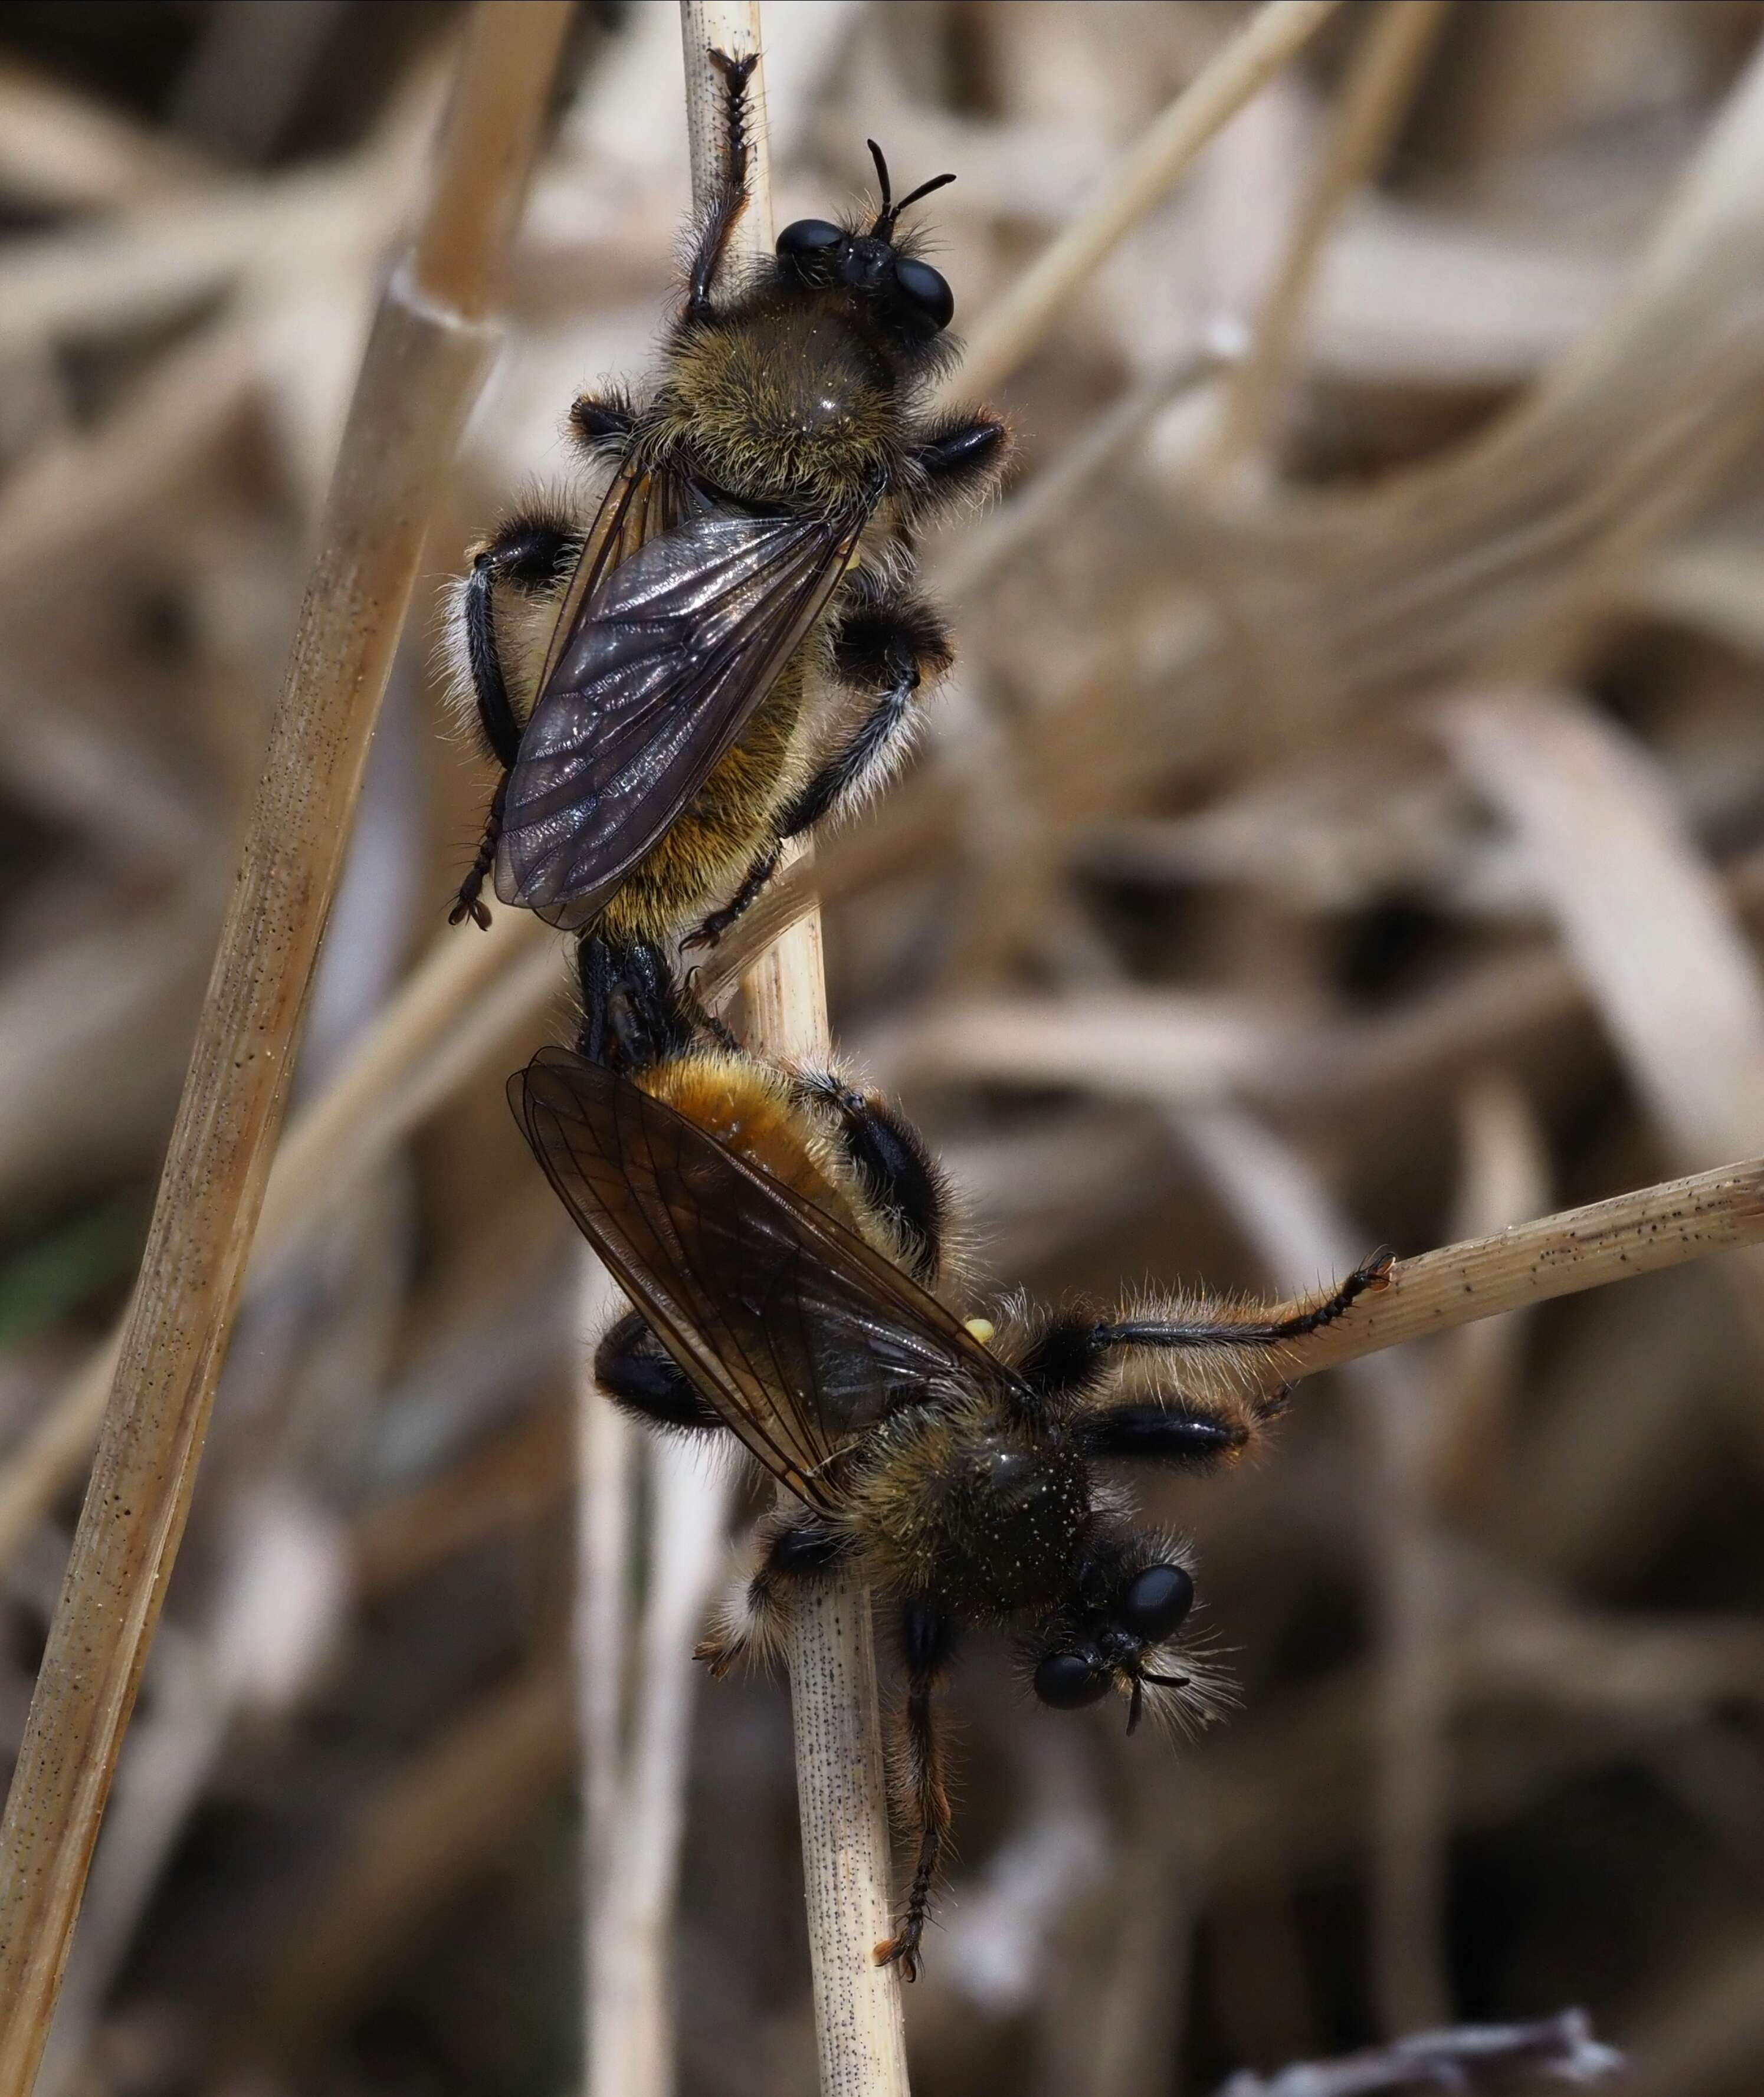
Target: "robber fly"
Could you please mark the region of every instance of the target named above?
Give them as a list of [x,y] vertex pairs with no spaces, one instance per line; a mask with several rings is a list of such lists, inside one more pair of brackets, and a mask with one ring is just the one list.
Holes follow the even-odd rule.
[[[944,621],[912,585],[911,529],[934,510],[991,485],[1009,448],[1005,425],[988,414],[926,414],[926,383],[951,362],[952,290],[898,223],[907,208],[955,177],[942,174],[894,201],[886,160],[873,142],[879,208],[843,225],[811,218],[787,225],[764,265],[725,269],[725,248],[748,199],[748,81],[755,60],[713,55],[727,93],[724,182],[692,247],[683,309],[667,339],[659,383],[642,405],[619,394],[578,399],[569,418],[576,440],[614,471],[591,524],[535,509],[512,518],[475,555],[457,596],[453,626],[488,751],[503,768],[479,851],[452,913],[488,922],[480,890],[493,872],[497,896],[587,936],[602,994],[656,977],[659,943],[685,930],[688,944],[713,943],[764,887],[786,841],[874,791],[904,752],[921,686],[948,668],[952,654]],[[502,618],[507,593],[525,601],[550,639],[528,681],[511,672]],[[808,698],[823,676],[861,709],[856,725],[830,748]],[[523,716],[514,692],[523,683],[534,696]]]
[[1337,1289],[1269,1310],[1174,1298],[965,1319],[963,1278],[950,1261],[949,1189],[917,1132],[893,1105],[838,1073],[794,1073],[724,1046],[703,1046],[628,1078],[562,1048],[545,1050],[509,1083],[511,1105],[554,1188],[635,1307],[602,1340],[595,1371],[610,1396],[653,1427],[694,1434],[732,1433],[793,1497],[759,1526],[750,1574],[700,1656],[720,1675],[745,1653],[770,1653],[802,1586],[851,1564],[896,1612],[904,1666],[900,1806],[917,1832],[917,1858],[898,1933],[875,1950],[913,1978],[952,1819],[932,1695],[962,1625],[1013,1628],[1034,1696],[1062,1710],[1123,1695],[1131,1731],[1146,1708],[1172,1724],[1203,1721],[1212,1702],[1206,1668],[1177,1641],[1194,1592],[1185,1548],[1135,1527],[1119,1484],[1096,1475],[1102,1460],[1141,1460],[1204,1471],[1241,1456],[1285,1401],[1284,1345],[1328,1324],[1387,1275],[1389,1255],[1368,1259]]

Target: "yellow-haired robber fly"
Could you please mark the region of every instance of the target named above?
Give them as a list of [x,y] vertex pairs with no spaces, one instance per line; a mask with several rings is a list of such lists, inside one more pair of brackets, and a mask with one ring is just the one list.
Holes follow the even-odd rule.
[[753,64],[713,55],[726,92],[725,178],[694,238],[681,309],[665,340],[658,379],[641,403],[617,392],[579,398],[570,412],[572,435],[612,475],[591,522],[542,505],[525,507],[478,549],[456,596],[451,631],[488,753],[502,769],[479,850],[452,913],[488,922],[481,889],[582,935],[604,1050],[614,1005],[643,1058],[643,987],[659,979],[665,943],[713,943],[764,887],[787,840],[860,802],[888,777],[910,741],[919,692],[952,660],[944,620],[913,584],[912,534],[930,516],[992,485],[1009,450],[1006,426],[991,414],[930,412],[930,383],[954,361],[952,294],[900,214],[953,177],[940,176],[895,201],[885,160],[873,142],[880,203],[845,224],[809,218],[785,227],[769,259],[738,265],[727,256],[730,233],[749,203],[747,84]]
[[1145,1710],[1174,1725],[1204,1720],[1218,1685],[1180,1634],[1194,1595],[1188,1552],[1176,1539],[1136,1528],[1117,1465],[1151,1463],[1204,1472],[1243,1456],[1285,1402],[1284,1350],[1384,1284],[1389,1255],[1369,1259],[1335,1289],[1271,1308],[1172,1297],[978,1317],[952,1242],[950,1192],[917,1132],[892,1104],[838,1072],[801,1072],[765,1063],[726,1044],[703,1044],[628,1077],[563,1048],[543,1050],[509,1084],[515,1114],[555,1190],[635,1307],[600,1342],[596,1374],[611,1399],[654,1428],[691,1434],[732,1434],[792,1496],[760,1525],[738,1598],[700,1653],[719,1674],[744,1653],[773,1650],[796,1591],[851,1565],[895,1612],[905,1676],[897,1764],[917,1849],[899,1933],[876,1951],[913,1976],[951,1822],[933,1692],[962,1626],[996,1625],[1013,1633],[1033,1696],[1062,1710],[1121,1695],[1131,1731]]

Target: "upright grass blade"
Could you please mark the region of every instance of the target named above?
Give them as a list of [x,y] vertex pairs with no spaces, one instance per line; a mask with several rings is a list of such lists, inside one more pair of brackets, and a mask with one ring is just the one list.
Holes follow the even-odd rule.
[[352,406],[231,904],[225,923],[85,1499],[0,1831],[0,2093],[25,2097],[41,2058],[116,1761],[182,1530],[280,1121],[304,1008],[379,703],[414,584],[429,513],[496,339],[487,317],[492,280],[521,199],[568,12],[563,6],[484,0],[468,22],[457,84],[418,241],[383,295]]

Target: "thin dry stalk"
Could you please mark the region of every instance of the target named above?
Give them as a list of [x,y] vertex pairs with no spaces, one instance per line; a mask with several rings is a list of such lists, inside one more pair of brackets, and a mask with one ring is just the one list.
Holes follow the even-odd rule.
[[[277,1150],[264,1193],[243,1284],[247,1296],[312,1224],[348,1195],[436,1105],[471,1076],[558,990],[563,977],[554,946],[538,943],[544,926],[528,912],[501,912],[483,937],[442,936],[331,1084],[294,1122]],[[50,1504],[75,1480],[90,1458],[120,1359],[125,1324],[119,1324],[45,1412],[0,1472],[0,1567],[12,1560]]]
[[964,363],[949,383],[965,396],[984,394],[1026,359],[1049,330],[1072,296],[1137,221],[1159,202],[1224,124],[1302,47],[1338,3],[1338,0],[1267,0],[1267,3],[1158,117],[1075,219],[1050,245],[974,330]]
[[239,2051],[250,2056],[296,2055],[348,2012],[400,1953],[414,1920],[432,1913],[455,1889],[502,1853],[541,1797],[567,1771],[575,1745],[569,1688],[562,1667],[548,1661],[471,1706],[400,1769],[363,1810],[346,1845],[294,1928],[239,2040]]
[[[567,17],[566,8],[487,0],[471,17],[431,204],[414,257],[394,274],[383,298],[347,427],[321,543],[171,1145],[100,1447],[33,1699],[0,1837],[0,2092],[20,2097],[29,2089],[46,2040],[103,1805],[184,1522],[283,1105],[294,1045],[378,708],[416,574],[427,519],[495,339],[486,319],[491,279],[514,219]],[[475,198],[466,225],[440,222],[466,190]]]
[[1319,261],[1342,206],[1383,163],[1411,102],[1415,87],[1444,21],[1447,0],[1387,0],[1356,55],[1341,96],[1322,170],[1302,211],[1260,317],[1251,351],[1228,392],[1220,431],[1209,464],[1220,471],[1255,449],[1264,439],[1289,371]]
[[[625,1678],[630,1538],[635,1471],[635,1430],[626,1414],[586,1390],[577,1421],[577,1580],[574,1625],[576,1715],[583,1798],[584,2085],[591,2097],[613,2097],[624,2050],[614,2038],[621,2012],[613,1864],[624,1790],[623,1690]],[[584,1344],[606,1324],[618,1294],[602,1263],[583,1248],[580,1323]]]
[[[904,2097],[908,2087],[898,1972],[874,1963],[873,1948],[892,1933],[889,1829],[869,1595],[860,1582],[844,1578],[820,1588],[796,1609],[788,1644],[801,1828],[821,2083],[825,2097]],[[829,1054],[819,911],[812,907],[755,964],[743,980],[746,1039],[755,1053],[816,1064]],[[738,57],[761,48],[758,0],[681,0],[694,202],[703,205],[718,172],[721,116],[712,49]],[[751,83],[756,115],[752,200],[737,234],[747,252],[770,252],[773,233],[761,68]]]
[[1417,2033],[1386,2047],[1329,2060],[1295,2064],[1265,2079],[1247,2071],[1232,2077],[1215,2097],[1363,2097],[1426,2087],[1465,2090],[1477,2086],[1508,2087],[1516,2072],[1558,2082],[1584,2084],[1603,2081],[1622,2071],[1623,2055],[1594,2040],[1585,2012],[1572,2009],[1530,2025],[1468,2025]]
[[1671,1180],[1395,1263],[1385,1288],[1360,1300],[1333,1325],[1293,1345],[1288,1354],[1293,1373],[1302,1376],[1494,1315],[1764,1241],[1764,1158],[1755,1158],[1715,1171]]
[[[1381,2024],[1394,2034],[1444,2022],[1451,2014],[1443,1943],[1447,1813],[1450,1789],[1443,1738],[1451,1687],[1444,1666],[1444,1565],[1426,1515],[1429,1434],[1441,1396],[1428,1365],[1409,1356],[1376,1355],[1349,1368],[1368,1451],[1366,1525],[1380,1646],[1375,1696],[1377,1775],[1372,1807],[1372,1990]],[[1229,1108],[1171,1117],[1180,1139],[1203,1162],[1210,1176],[1277,1273],[1344,1268],[1352,1259],[1350,1229],[1315,1175],[1294,1151],[1247,1115]]]
[[60,208],[124,208],[154,192],[194,186],[207,171],[199,155],[184,150],[101,107],[91,98],[13,63],[0,64],[0,179],[26,196]]
[[628,1736],[620,1763],[622,1811],[612,1826],[608,1868],[597,1911],[602,1933],[596,1968],[597,1997],[616,2018],[612,2031],[594,2029],[591,2097],[663,2097],[675,2087],[672,1947],[695,1689],[699,1674],[692,1648],[723,1559],[733,1475],[678,1439],[648,1438],[641,1451],[648,1487],[643,1617],[636,1649]]

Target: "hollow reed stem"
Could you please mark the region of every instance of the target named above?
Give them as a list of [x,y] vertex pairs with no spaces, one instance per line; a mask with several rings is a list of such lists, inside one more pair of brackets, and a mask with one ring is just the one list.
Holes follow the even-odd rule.
[[418,238],[382,296],[342,442],[319,545],[195,1045],[88,1488],[0,1829],[0,2094],[26,2097],[40,2061],[115,1764],[182,1530],[280,1122],[299,1028],[375,719],[417,573],[425,526],[496,339],[485,319],[491,287],[523,191],[569,11],[560,4],[483,0],[467,22],[458,77]]
[[[824,2097],[904,2097],[908,2088],[899,1979],[895,1968],[876,1966],[873,1948],[892,1933],[887,1806],[869,1595],[855,1578],[829,1583],[798,1607],[787,1646],[821,2078]],[[746,1041],[756,1053],[814,1063],[829,1054],[819,913],[812,904],[754,964],[742,979]],[[723,123],[720,73],[708,55],[715,50],[737,59],[761,48],[758,0],[681,0],[694,206],[703,208],[720,171]],[[739,253],[769,254],[773,233],[762,64],[752,76],[751,199],[731,243]]]

